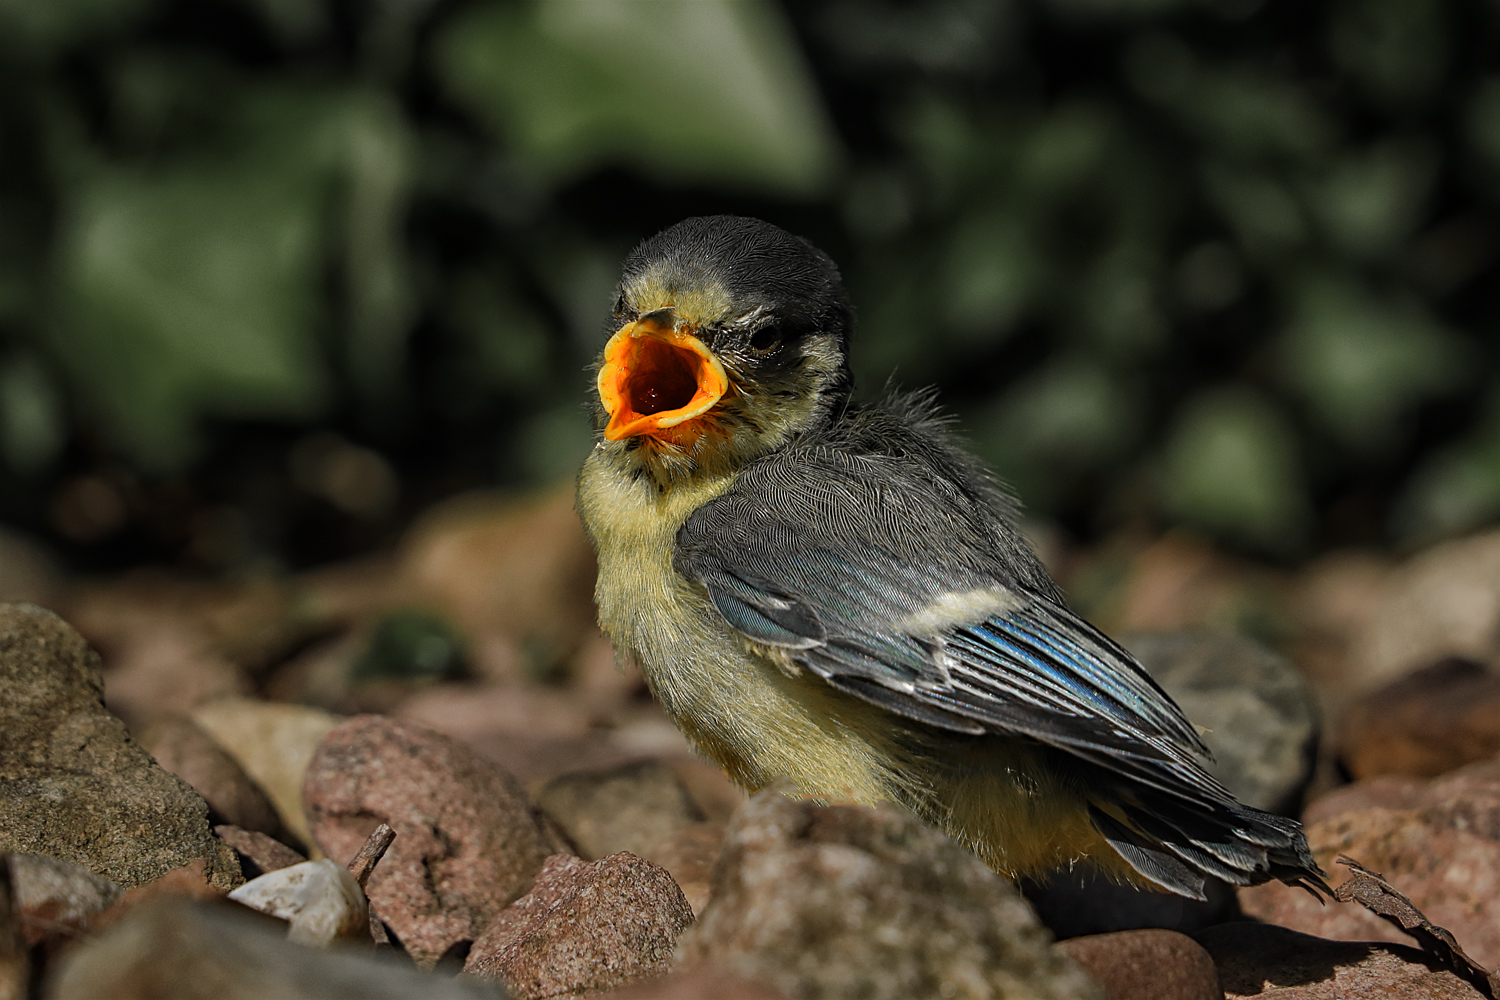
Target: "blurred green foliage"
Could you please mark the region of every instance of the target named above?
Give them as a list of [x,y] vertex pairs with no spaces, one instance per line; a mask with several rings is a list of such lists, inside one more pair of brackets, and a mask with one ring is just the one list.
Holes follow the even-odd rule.
[[1500,519],[1500,343],[1495,336],[1500,234],[1500,8],[1488,0],[942,0],[660,0],[0,0],[0,516],[76,548],[231,565],[256,556],[307,561],[372,545],[422,503],[462,485],[539,483],[569,476],[587,445],[587,376],[619,260],[634,242],[690,213],[757,213],[811,238],[839,259],[860,312],[856,367],[864,389],[938,382],[974,445],[1036,510],[1087,536],[1129,519],[1188,524],[1231,543],[1286,557],[1345,542],[1417,542]]
[[364,649],[351,665],[350,679],[357,682],[388,680],[419,682],[460,679],[466,671],[466,653],[462,639],[444,619],[431,613],[414,610],[398,610],[388,614],[376,623]]

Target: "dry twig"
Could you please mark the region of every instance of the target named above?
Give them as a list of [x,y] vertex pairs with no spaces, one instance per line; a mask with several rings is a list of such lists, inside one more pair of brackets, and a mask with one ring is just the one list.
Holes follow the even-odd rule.
[[382,823],[372,833],[348,866],[348,870],[363,890],[371,873],[395,838],[395,832],[388,824]]
[[1358,862],[1341,855],[1336,861],[1350,869],[1352,877],[1334,889],[1335,898],[1342,902],[1358,902],[1372,912],[1397,926],[1416,940],[1422,949],[1430,954],[1493,1000],[1500,1000],[1500,970],[1490,972],[1466,954],[1450,931],[1433,923],[1407,898],[1377,873],[1371,872]]

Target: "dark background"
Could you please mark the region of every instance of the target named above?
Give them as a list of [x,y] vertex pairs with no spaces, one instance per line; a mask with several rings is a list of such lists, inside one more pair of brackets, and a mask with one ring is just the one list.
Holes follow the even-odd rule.
[[1086,544],[1125,528],[1183,526],[1256,556],[1292,562],[1341,545],[1414,546],[1500,517],[1500,386],[1495,285],[1500,253],[1500,5],[1486,0],[1013,0],[592,3],[417,0],[0,0],[0,521],[45,542],[76,570],[106,570],[147,562],[212,572],[303,567],[386,545],[417,510],[462,488],[539,486],[569,479],[587,447],[588,374],[619,260],[634,243],[687,214],[754,213],[810,238],[840,261],[859,311],[856,364],[864,391],[937,383],[973,445],[1020,492],[1032,515]]

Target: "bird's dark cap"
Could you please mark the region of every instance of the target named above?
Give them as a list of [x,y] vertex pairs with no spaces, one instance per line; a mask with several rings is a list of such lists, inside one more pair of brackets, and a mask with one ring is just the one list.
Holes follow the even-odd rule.
[[624,261],[621,287],[623,292],[645,281],[680,290],[720,288],[729,296],[729,307],[765,305],[789,319],[804,323],[810,328],[837,335],[846,349],[852,326],[851,310],[838,269],[830,258],[806,241],[769,223],[749,217],[720,215],[689,218],[672,226],[641,243]]

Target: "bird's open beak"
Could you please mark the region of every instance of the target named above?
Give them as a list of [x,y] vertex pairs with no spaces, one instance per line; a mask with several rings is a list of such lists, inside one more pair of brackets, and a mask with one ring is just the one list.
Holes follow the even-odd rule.
[[598,393],[610,417],[603,436],[612,441],[673,427],[709,411],[728,390],[728,378],[722,365],[697,336],[674,329],[649,317],[623,326],[607,343],[598,377]]

